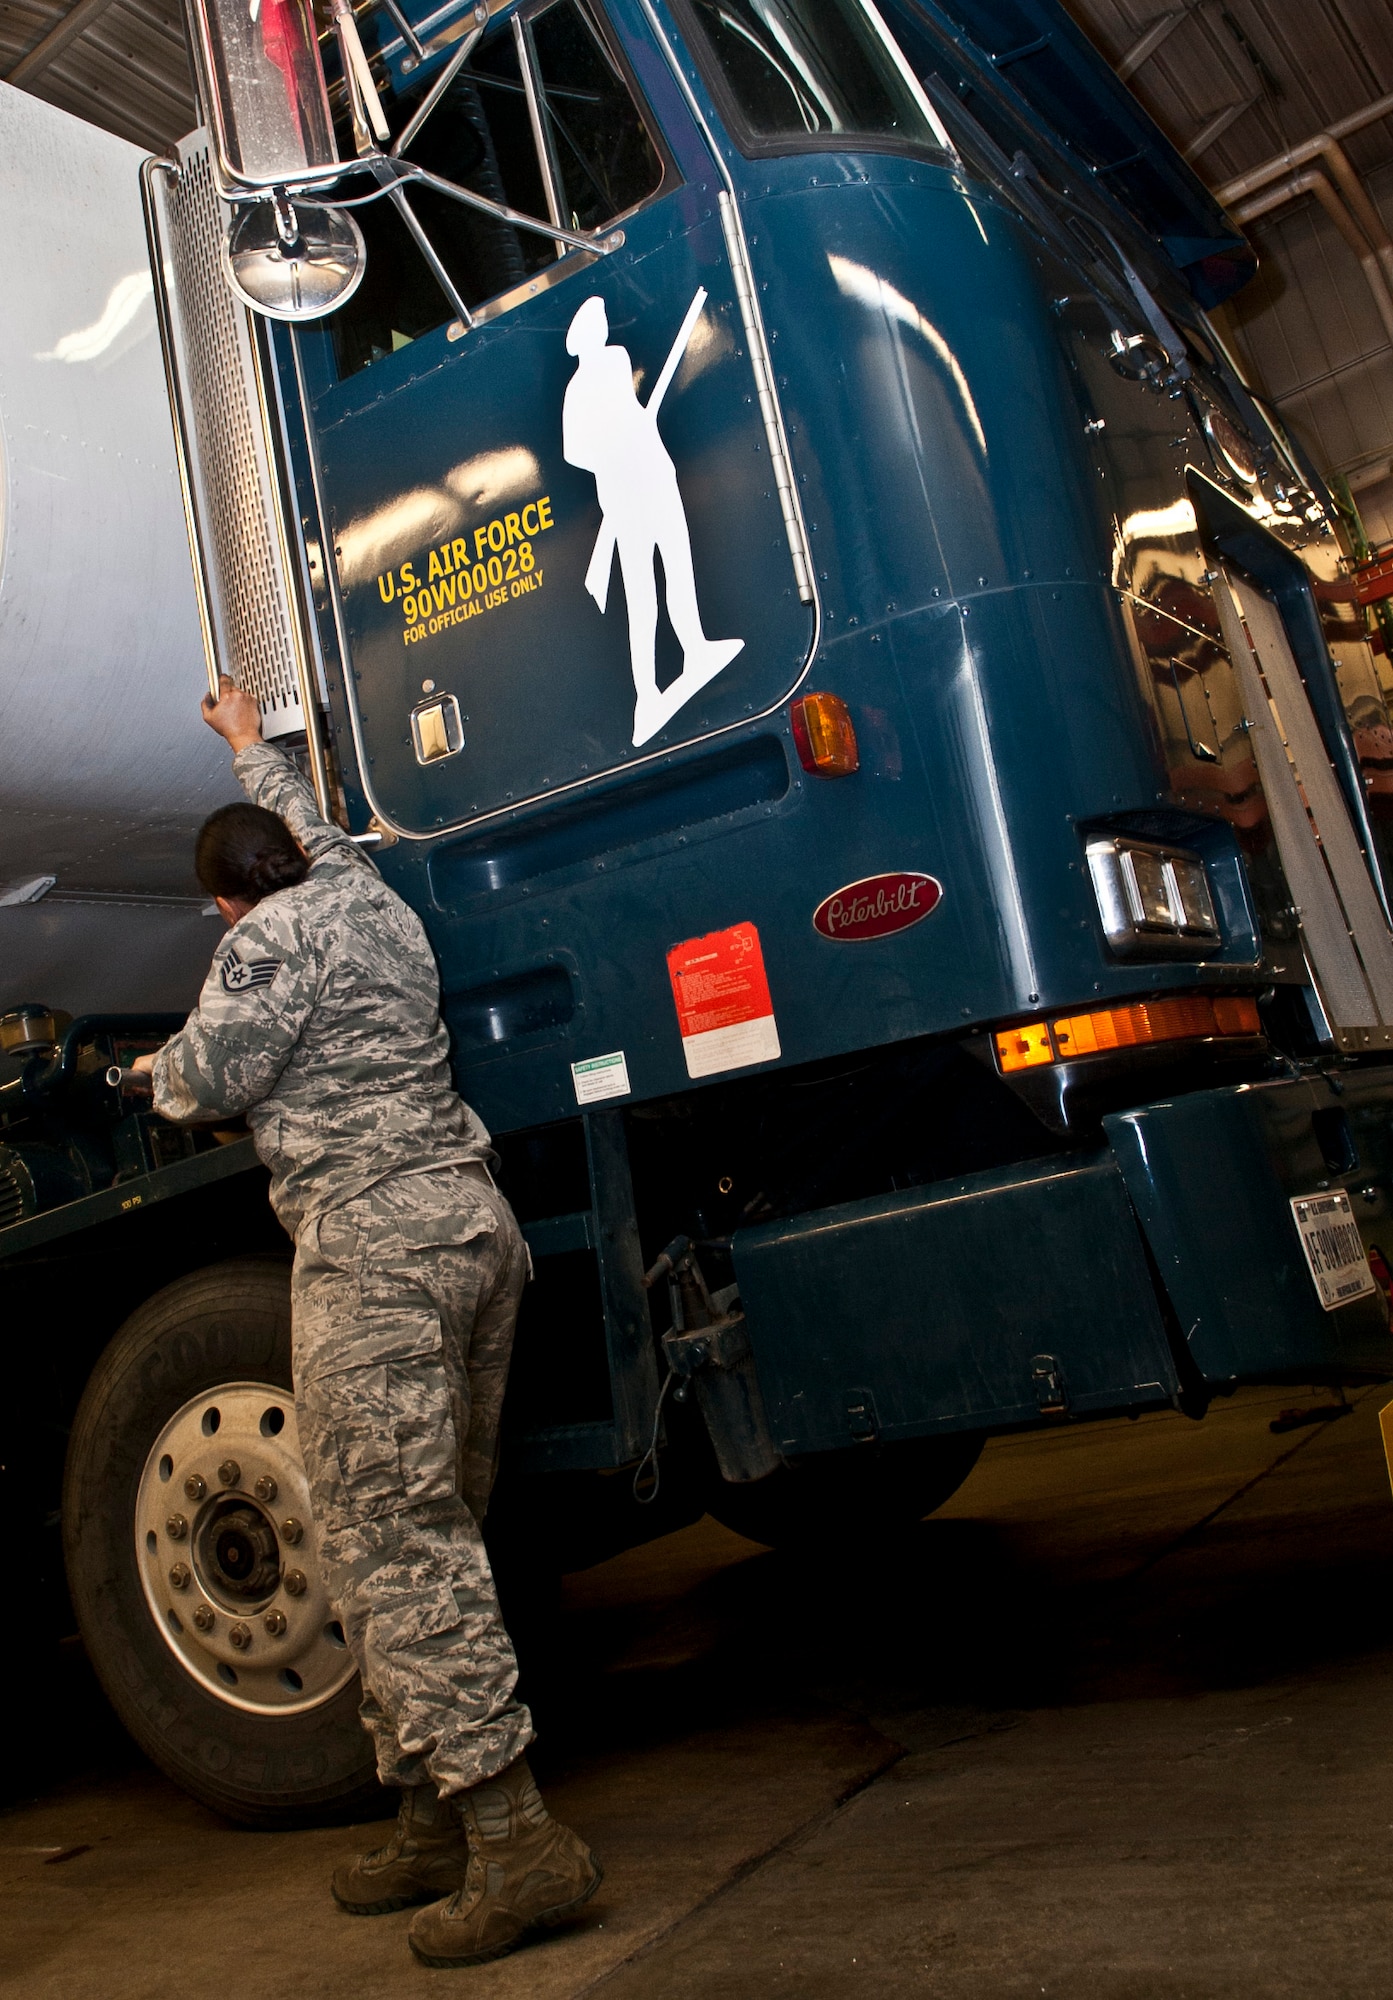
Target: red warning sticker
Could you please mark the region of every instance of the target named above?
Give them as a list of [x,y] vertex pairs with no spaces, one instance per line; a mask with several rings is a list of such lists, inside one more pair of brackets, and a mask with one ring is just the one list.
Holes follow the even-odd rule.
[[695,1078],[776,1059],[782,1054],[756,926],[748,922],[673,946],[666,956],[689,1076]]

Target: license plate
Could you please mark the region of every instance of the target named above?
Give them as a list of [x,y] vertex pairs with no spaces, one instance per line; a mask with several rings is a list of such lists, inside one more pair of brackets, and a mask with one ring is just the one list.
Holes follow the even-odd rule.
[[1343,1190],[1292,1198],[1291,1207],[1307,1262],[1324,1310],[1329,1311],[1376,1290],[1348,1196]]

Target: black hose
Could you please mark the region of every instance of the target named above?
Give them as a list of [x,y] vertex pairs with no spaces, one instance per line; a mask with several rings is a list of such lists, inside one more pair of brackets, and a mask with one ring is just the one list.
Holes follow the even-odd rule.
[[56,1056],[41,1067],[42,1058],[33,1057],[23,1073],[23,1096],[31,1104],[44,1104],[73,1082],[79,1050],[99,1034],[140,1035],[160,1034],[167,1037],[180,1030],[188,1016],[182,1014],[94,1014],[79,1017],[65,1030]]

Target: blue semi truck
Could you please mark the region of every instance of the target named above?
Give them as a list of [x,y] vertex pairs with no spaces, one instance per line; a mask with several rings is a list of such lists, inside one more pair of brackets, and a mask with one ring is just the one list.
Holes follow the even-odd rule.
[[[492,1128],[537,1268],[515,1354],[497,1532],[576,1564],[706,1511],[772,1544],[919,1520],[962,1482],[989,1434],[1174,1406],[1194,1416],[1243,1381],[1357,1383],[1393,1373],[1393,970],[1390,722],[1363,628],[1339,615],[1344,560],[1330,496],[1238,372],[1208,315],[1251,274],[1249,246],[1052,0],[509,0],[246,10],[195,0],[189,19],[206,127],[144,174],[152,253],[208,660],[256,691],[266,724],[431,932],[461,1090]],[[246,1136],[160,1128],[123,1074],[171,1023],[129,1016],[57,1023],[37,1004],[10,1018],[7,1159],[35,1165],[0,1247],[12,1285],[97,1257],[129,1315],[91,1368],[73,1426],[63,1510],[69,1584],[89,1649],[120,1713],[155,1760],[220,1810],[260,1823],[351,1807],[371,1781],[349,1664],[318,1579],[288,1390],[287,1273]]]

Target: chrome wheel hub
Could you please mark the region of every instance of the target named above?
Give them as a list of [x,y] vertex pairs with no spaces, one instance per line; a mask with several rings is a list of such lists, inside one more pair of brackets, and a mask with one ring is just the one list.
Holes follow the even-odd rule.
[[139,1483],[135,1514],[136,1551],[145,1596],[156,1625],[181,1664],[206,1690],[231,1706],[261,1714],[298,1714],[322,1705],[346,1686],[356,1670],[321,1580],[292,1397],[260,1383],[221,1385],[191,1400],[167,1423],[151,1449]]

